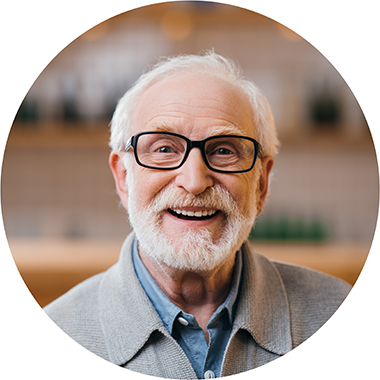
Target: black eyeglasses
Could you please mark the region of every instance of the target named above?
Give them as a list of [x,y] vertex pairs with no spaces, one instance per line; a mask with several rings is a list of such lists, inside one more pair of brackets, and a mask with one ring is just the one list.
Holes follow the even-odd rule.
[[139,133],[131,137],[126,144],[125,149],[126,153],[132,146],[134,149],[134,154],[136,161],[140,166],[152,169],[163,170],[171,170],[176,169],[182,166],[186,160],[192,148],[200,148],[206,166],[213,171],[225,173],[241,173],[250,171],[254,167],[258,154],[261,158],[262,147],[257,141],[250,137],[235,135],[224,135],[212,136],[200,141],[193,141],[179,134],[168,132],[154,131]]

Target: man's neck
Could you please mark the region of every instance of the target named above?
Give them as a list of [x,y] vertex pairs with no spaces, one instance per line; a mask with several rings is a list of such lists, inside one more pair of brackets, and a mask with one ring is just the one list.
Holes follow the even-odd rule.
[[208,334],[206,328],[208,322],[213,314],[217,309],[225,300],[229,292],[231,284],[235,260],[235,255],[225,262],[220,267],[208,272],[195,272],[179,270],[162,263],[158,263],[142,251],[140,246],[139,252],[141,259],[146,268],[157,284],[173,304],[175,304],[185,312],[194,315],[199,325],[204,331],[206,339],[208,340]]

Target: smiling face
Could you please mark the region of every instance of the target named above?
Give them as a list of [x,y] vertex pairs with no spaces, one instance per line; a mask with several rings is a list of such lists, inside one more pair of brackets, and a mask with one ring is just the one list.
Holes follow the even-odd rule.
[[[156,260],[178,269],[197,270],[210,270],[235,256],[236,251],[247,237],[257,214],[261,209],[266,194],[267,180],[271,165],[264,165],[266,181],[259,180],[258,169],[261,163],[259,159],[252,171],[238,174],[214,172],[206,167],[199,148],[193,148],[184,165],[177,169],[166,171],[150,169],[139,166],[134,160],[130,160],[130,164],[126,173],[127,189],[123,186],[125,182],[125,172],[121,165],[117,155],[111,156],[110,162],[117,182],[119,195],[130,216],[130,220],[140,244],[140,249]],[[137,103],[134,113],[132,134],[147,131],[168,131],[181,134],[192,140],[201,140],[211,136],[225,134],[238,134],[255,138],[254,130],[249,103],[245,95],[238,89],[219,79],[204,75],[182,74],[157,83],[145,91]]]

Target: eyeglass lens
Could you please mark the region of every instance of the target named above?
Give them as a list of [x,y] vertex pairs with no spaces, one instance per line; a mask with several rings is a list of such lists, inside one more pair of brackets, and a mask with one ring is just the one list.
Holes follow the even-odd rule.
[[[250,140],[238,137],[222,136],[218,136],[207,141],[204,147],[205,155],[209,165],[214,169],[226,171],[237,171],[249,169],[251,166],[255,156],[255,144]],[[139,136],[137,143],[137,149],[136,151],[139,161],[144,165],[155,168],[174,168],[179,166],[184,159],[187,149],[187,141],[180,137],[167,134],[145,134]]]

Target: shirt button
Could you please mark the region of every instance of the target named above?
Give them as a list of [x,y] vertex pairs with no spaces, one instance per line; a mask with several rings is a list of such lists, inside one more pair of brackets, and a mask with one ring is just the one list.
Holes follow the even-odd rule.
[[178,320],[182,325],[187,326],[189,323],[186,319],[182,317],[178,317]]
[[212,372],[214,371],[208,370],[204,373],[204,379],[210,379],[215,378],[215,374]]

